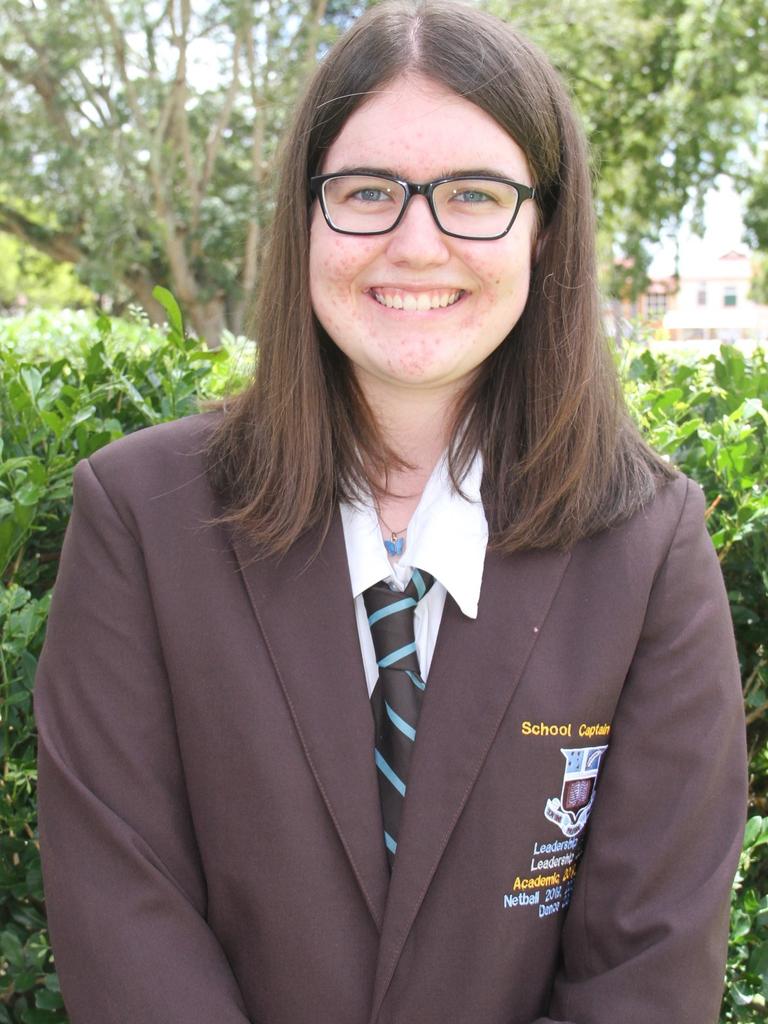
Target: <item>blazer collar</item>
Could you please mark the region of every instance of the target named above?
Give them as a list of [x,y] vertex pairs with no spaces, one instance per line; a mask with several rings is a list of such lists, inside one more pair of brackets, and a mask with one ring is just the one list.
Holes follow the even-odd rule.
[[367,693],[340,517],[337,511],[318,553],[319,533],[311,530],[282,557],[269,556],[256,559],[257,552],[243,539],[235,539],[233,544],[247,591],[308,762],[377,929],[381,928],[389,883],[376,772],[373,757],[373,718]]

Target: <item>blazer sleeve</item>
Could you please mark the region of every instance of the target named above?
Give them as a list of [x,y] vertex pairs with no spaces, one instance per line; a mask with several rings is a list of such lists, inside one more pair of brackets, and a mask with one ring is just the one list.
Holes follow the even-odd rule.
[[248,1024],[241,993],[222,948],[206,922],[206,884],[195,839],[174,726],[174,717],[141,549],[119,516],[87,460],[76,467],[73,512],[65,540],[36,682],[35,709],[39,736],[39,824],[47,911],[57,970],[71,1024]]
[[599,781],[585,849],[563,931],[563,961],[554,983],[549,1014],[535,1024],[555,1021],[576,1024],[616,1024],[621,1021],[654,1024],[715,1024],[719,1017],[727,947],[731,886],[741,847],[746,807],[746,751],[743,699],[728,602],[718,562],[704,525],[702,492],[688,480],[685,501],[667,556],[655,579],[636,651],[614,719],[609,748]]

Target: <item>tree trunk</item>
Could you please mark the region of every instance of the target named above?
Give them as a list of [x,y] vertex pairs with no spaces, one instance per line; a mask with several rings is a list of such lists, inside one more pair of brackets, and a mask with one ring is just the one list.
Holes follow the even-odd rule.
[[125,281],[148,316],[151,322],[157,324],[164,324],[167,319],[164,308],[151,294],[155,283],[146,275],[141,273],[125,274]]
[[248,334],[252,332],[253,326],[254,304],[254,299],[253,295],[247,295],[232,303],[230,309],[228,318],[229,326],[233,334],[238,335]]
[[219,293],[207,301],[197,301],[189,302],[181,310],[189,319],[194,333],[198,338],[203,339],[209,348],[214,349],[220,347],[222,331],[227,327],[225,297],[223,293]]

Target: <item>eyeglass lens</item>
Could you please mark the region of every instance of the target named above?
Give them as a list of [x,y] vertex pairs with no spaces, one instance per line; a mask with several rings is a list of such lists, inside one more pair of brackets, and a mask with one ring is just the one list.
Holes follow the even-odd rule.
[[[434,188],[432,198],[438,222],[444,230],[460,235],[480,238],[496,236],[505,232],[509,227],[518,205],[518,192],[514,186],[503,182],[464,178],[443,182]],[[341,175],[324,181],[323,194],[327,213],[334,226],[342,231],[357,233],[387,231],[396,223],[406,199],[406,191],[403,186],[389,179],[365,175]]]

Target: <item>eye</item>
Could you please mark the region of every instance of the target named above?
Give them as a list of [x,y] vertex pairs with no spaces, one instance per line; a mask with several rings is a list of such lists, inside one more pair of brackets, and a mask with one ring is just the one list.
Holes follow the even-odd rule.
[[451,200],[470,204],[487,203],[494,203],[498,201],[496,197],[487,192],[474,188],[469,188],[465,189],[454,189]]
[[348,193],[347,199],[353,199],[358,201],[375,203],[391,201],[392,197],[388,190],[380,188],[368,187],[364,187]]

